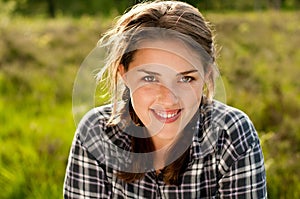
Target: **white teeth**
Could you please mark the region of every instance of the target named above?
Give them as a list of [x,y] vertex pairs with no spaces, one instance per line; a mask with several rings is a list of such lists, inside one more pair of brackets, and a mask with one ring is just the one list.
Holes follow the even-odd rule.
[[168,113],[164,112],[155,111],[156,114],[163,118],[168,119],[173,117],[177,115],[177,112],[172,113]]

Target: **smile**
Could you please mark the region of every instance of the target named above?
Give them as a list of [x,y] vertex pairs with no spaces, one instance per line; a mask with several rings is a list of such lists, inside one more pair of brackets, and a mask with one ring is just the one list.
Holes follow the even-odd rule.
[[156,118],[160,121],[165,123],[169,123],[173,122],[177,120],[181,113],[181,109],[174,110],[170,110],[166,111],[158,110],[151,109],[151,110]]

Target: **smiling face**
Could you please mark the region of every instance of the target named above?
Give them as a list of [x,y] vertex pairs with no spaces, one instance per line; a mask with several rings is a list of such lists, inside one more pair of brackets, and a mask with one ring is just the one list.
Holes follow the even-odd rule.
[[137,50],[133,57],[133,59],[130,63],[127,72],[122,65],[119,70],[127,86],[130,90],[131,96],[131,101],[134,111],[150,133],[153,139],[159,139],[167,142],[171,141],[178,135],[191,119],[198,109],[201,101],[202,91],[204,82],[203,77],[203,70],[200,60],[195,58],[194,53],[181,43],[177,41],[155,41],[153,42],[143,42],[142,47]]

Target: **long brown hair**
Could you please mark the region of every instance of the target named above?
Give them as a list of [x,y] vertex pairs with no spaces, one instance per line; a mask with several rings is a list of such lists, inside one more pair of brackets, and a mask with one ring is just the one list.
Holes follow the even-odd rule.
[[[148,28],[166,29],[188,37],[194,42],[187,42],[187,40],[180,38],[183,42],[192,47],[196,45],[201,46],[207,56],[204,59],[208,59],[207,64],[203,64],[206,79],[205,83],[207,88],[206,99],[210,102],[214,94],[214,82],[218,72],[215,63],[216,56],[215,51],[214,40],[211,28],[209,24],[198,10],[192,6],[186,3],[178,1],[156,1],[152,2],[147,2],[138,4],[132,8],[118,19],[114,27],[105,34],[99,42],[99,45],[105,46],[108,50],[105,69],[108,73],[107,78],[111,84],[111,89],[113,109],[109,125],[115,125],[121,121],[127,121],[129,125],[131,120],[136,125],[143,125],[138,118],[133,109],[127,109],[123,107],[130,107],[130,98],[129,91],[119,78],[118,67],[122,64],[126,72],[134,56],[136,51],[135,45],[140,41],[150,39],[159,39],[173,37],[169,34],[165,35],[163,31],[153,34],[149,31],[142,31]],[[189,157],[189,149],[187,148],[183,154],[175,161],[163,169],[164,181],[168,184],[178,184],[182,172],[185,168]],[[142,153],[151,152],[155,150],[151,138],[140,138],[132,137],[132,151]],[[117,176],[127,182],[132,182],[143,177],[144,173],[132,173],[120,171]],[[142,161],[135,161],[136,166],[142,166]],[[198,56],[203,60],[203,54]],[[176,39],[176,34],[172,36]],[[120,106],[120,101],[124,102]],[[188,140],[193,139],[190,136]],[[186,134],[192,135],[191,132]],[[176,149],[176,142],[174,146]]]

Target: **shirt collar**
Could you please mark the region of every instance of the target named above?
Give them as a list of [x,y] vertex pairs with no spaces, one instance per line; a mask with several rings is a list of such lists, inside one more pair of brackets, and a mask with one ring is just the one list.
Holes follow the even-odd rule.
[[199,110],[200,112],[200,116],[197,122],[195,129],[191,147],[190,152],[192,159],[199,159],[203,158],[209,154],[213,154],[216,150],[218,138],[218,134],[219,132],[218,128],[213,121],[213,102],[209,104],[205,103],[201,105]]
[[[217,143],[219,136],[219,128],[216,121],[214,121],[216,118],[216,112],[214,111],[215,101],[211,103],[201,103],[198,114],[200,117],[197,118],[192,127],[193,134],[192,141],[190,149],[190,155],[191,159],[199,159],[203,158],[208,155],[213,153],[216,151]],[[119,123],[120,127],[118,133],[111,137],[117,136],[118,141],[122,137],[123,142],[119,143],[119,147],[130,151],[131,145],[130,137],[136,135],[128,135],[127,133],[130,132],[134,132],[140,128],[144,127],[136,126],[131,122],[127,127],[120,125],[123,123]],[[127,132],[124,134],[124,131]],[[141,132],[143,131],[138,131]]]
[[[193,130],[193,134],[192,141],[190,149],[190,156],[194,159],[199,159],[203,158],[209,154],[216,152],[217,143],[219,136],[219,127],[214,120],[216,116],[214,110],[214,106],[215,100],[211,103],[201,103],[198,111],[199,111],[197,120],[193,126],[192,125]],[[138,128],[142,128],[144,127],[136,126],[132,122],[130,125],[124,128],[125,132],[127,131],[126,136],[128,138],[127,132],[136,132],[133,129],[137,130]],[[119,146],[119,147],[128,149],[131,148],[131,142],[127,142],[131,139],[126,139],[126,142],[122,142],[123,146]],[[129,135],[129,137],[135,136],[137,135]],[[124,136],[124,130],[122,134]],[[132,128],[131,131],[128,129]]]

